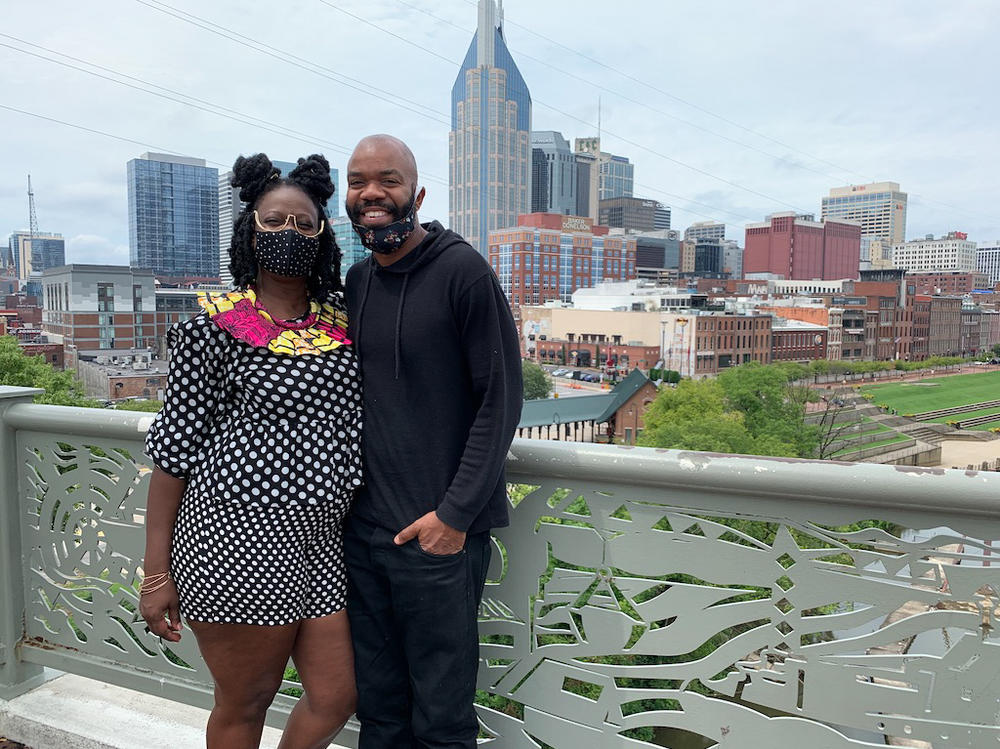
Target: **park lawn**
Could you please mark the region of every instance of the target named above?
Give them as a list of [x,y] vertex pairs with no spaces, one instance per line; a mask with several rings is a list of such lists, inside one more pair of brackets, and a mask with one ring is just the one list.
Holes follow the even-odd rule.
[[860,392],[874,395],[873,403],[886,404],[901,414],[914,414],[941,409],[1000,399],[1000,371],[926,379],[911,383],[896,383],[863,387]]
[[1000,418],[1000,407],[990,407],[992,408],[983,409],[946,416],[927,420],[927,423],[946,423],[950,421],[962,421],[968,419],[994,414],[998,414],[998,418]]
[[836,457],[851,453],[859,452],[870,448],[893,444],[899,442],[906,441],[912,438],[897,433],[894,437],[883,440],[847,447],[833,453],[831,457]]

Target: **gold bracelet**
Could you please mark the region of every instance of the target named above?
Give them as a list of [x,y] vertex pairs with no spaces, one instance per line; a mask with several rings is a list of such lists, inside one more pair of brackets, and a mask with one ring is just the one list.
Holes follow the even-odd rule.
[[140,587],[139,592],[140,596],[152,593],[162,588],[172,581],[170,574],[166,572],[144,577]]

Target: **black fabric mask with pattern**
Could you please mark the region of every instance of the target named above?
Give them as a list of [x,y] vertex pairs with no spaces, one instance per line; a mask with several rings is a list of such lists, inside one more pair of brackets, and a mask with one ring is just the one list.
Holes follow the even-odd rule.
[[321,247],[318,237],[305,237],[293,228],[276,232],[256,231],[255,255],[260,268],[276,275],[290,277],[309,277]]

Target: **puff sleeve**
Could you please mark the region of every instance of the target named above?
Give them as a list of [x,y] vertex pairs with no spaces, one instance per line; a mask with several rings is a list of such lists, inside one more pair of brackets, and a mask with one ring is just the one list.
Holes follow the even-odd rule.
[[208,436],[227,406],[225,357],[227,334],[217,327],[204,312],[188,320],[174,325],[167,333],[169,355],[168,374],[163,407],[149,428],[145,443],[146,452],[154,465],[175,478],[186,479],[199,462]]

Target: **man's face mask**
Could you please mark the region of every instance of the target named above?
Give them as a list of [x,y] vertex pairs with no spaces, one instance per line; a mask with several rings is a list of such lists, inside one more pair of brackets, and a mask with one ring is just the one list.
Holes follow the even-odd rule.
[[[394,205],[383,203],[368,203],[363,205],[358,202],[351,206],[345,207],[363,246],[374,253],[390,254],[396,251],[409,238],[416,226],[415,205],[416,191],[415,189],[407,208],[401,212]],[[359,224],[363,210],[374,206],[379,207],[395,216],[396,220],[384,226],[376,227],[369,227]]]

